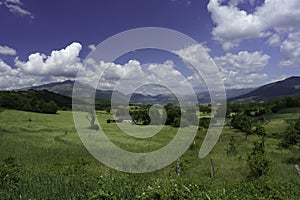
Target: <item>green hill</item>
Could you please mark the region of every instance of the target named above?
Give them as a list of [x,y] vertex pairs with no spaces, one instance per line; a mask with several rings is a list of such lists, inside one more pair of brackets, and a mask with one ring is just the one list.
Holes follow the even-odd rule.
[[72,98],[58,94],[45,90],[35,91],[37,90],[20,90],[18,91],[0,91],[0,107],[4,108],[20,110],[52,114],[56,113],[58,109],[71,109],[72,105]]

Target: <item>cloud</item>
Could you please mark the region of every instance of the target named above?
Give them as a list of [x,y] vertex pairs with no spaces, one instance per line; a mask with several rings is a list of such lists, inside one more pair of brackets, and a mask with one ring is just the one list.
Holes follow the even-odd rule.
[[281,53],[283,57],[280,63],[280,66],[288,67],[289,66],[298,66],[299,68],[300,62],[300,32],[295,32],[297,33],[291,33],[289,34],[287,39],[281,44],[280,49]]
[[269,77],[264,73],[259,73],[260,70],[261,72],[268,63],[271,57],[270,56],[257,51],[255,52],[242,51],[237,54],[228,53],[224,56],[220,57],[215,57],[214,60],[222,72],[223,80],[227,88],[247,88],[254,87],[262,83],[259,81],[262,81]]
[[189,82],[193,84],[193,88],[200,89],[202,89],[204,84],[203,81],[205,81],[205,88],[207,88],[214,91],[222,91],[224,90],[224,86],[222,82],[222,75],[220,71],[209,54],[210,50],[205,46],[201,44],[194,44],[196,45],[191,45],[183,49],[173,52],[180,56],[185,64],[192,69],[194,69],[195,73],[193,76],[189,77],[188,76]]
[[11,89],[22,88],[34,85],[43,84],[50,82],[63,81],[67,79],[74,79],[79,69],[80,69],[81,80],[88,84],[93,85],[98,84],[98,89],[116,89],[125,93],[130,93],[144,85],[143,91],[152,94],[159,91],[166,91],[156,85],[160,85],[186,92],[190,88],[189,83],[183,75],[176,69],[174,64],[171,60],[167,60],[165,63],[159,64],[149,64],[143,65],[137,60],[131,60],[122,65],[111,62],[103,62],[105,61],[96,62],[90,59],[84,62],[78,57],[83,46],[76,42],[74,42],[61,50],[53,50],[48,56],[39,52],[29,55],[27,61],[22,61],[17,57],[15,60],[15,68],[9,67],[4,61],[0,60],[0,89]]
[[24,74],[21,69],[11,67],[2,60],[0,58],[0,89],[12,89],[21,88],[29,86],[32,86],[33,84],[37,84],[41,83],[42,77],[40,77],[32,75]]
[[272,34],[278,30],[293,30],[300,21],[300,1],[296,0],[265,0],[264,4],[255,8],[255,12],[251,13],[247,13],[247,11],[241,9],[237,6],[241,1],[239,0],[235,1],[231,1],[230,5],[225,5],[223,1],[217,0],[210,0],[210,1],[207,7],[213,21],[216,25],[212,31],[213,38],[222,44],[225,51],[229,50],[239,45],[240,42],[247,39],[262,38],[271,36],[275,37]]
[[281,42],[281,39],[280,34],[275,33],[271,36],[270,36],[266,43],[271,46],[279,46]]
[[81,66],[81,61],[79,57],[79,54],[82,48],[82,45],[76,42],[74,42],[68,46],[64,49],[52,51],[50,56],[46,56],[45,54],[40,53],[36,53],[29,55],[27,62],[22,62],[17,58],[15,61],[15,65],[21,68],[25,72],[29,74],[42,75],[60,76],[71,77],[75,77],[78,70]]
[[0,5],[4,5],[5,7],[9,9],[10,12],[15,13],[22,16],[28,16],[33,19],[34,17],[31,12],[30,12],[27,10],[23,8],[22,9],[23,3],[19,0],[2,0],[1,2],[0,0]]
[[7,46],[0,46],[0,54],[5,55],[11,55],[12,56],[16,55],[16,50]]
[[258,51],[254,52],[242,51],[237,54],[227,53],[225,54],[227,55],[220,57],[215,57],[214,59],[218,66],[222,68],[230,69],[235,70],[241,70],[246,73],[250,73],[255,72],[262,69],[268,64],[271,57],[270,56]]
[[16,75],[20,72],[18,70],[14,69],[13,69],[7,64],[2,60],[0,58],[0,75],[3,76],[12,75]]
[[[74,78],[78,70],[82,65],[80,58],[78,57],[82,47],[81,44],[74,42],[65,48],[60,50],[53,50],[49,56],[47,56],[41,53],[35,53],[28,56],[28,61],[24,62],[19,60],[19,58],[15,58],[15,66],[14,68],[10,66],[0,59],[0,89],[14,89],[27,87],[44,84],[51,82],[56,82]],[[12,55],[12,50],[10,50],[10,51]]]
[[98,84],[98,89],[113,89],[121,92],[125,94],[129,94],[135,91],[144,93],[149,94],[159,94],[156,92],[161,92],[166,93],[168,90],[162,87],[168,88],[172,90],[179,90],[184,93],[189,92],[188,88],[190,88],[189,82],[187,80],[179,71],[175,69],[174,63],[170,60],[168,60],[162,64],[150,64],[142,65],[139,61],[135,60],[131,60],[123,65],[112,63],[108,63],[101,61],[97,63],[90,59],[86,61],[89,63],[87,67],[80,71],[80,77],[77,78],[83,83],[95,86],[95,83]]
[[92,51],[96,49],[96,46],[94,44],[90,44],[89,46],[88,44],[88,48],[92,50]]

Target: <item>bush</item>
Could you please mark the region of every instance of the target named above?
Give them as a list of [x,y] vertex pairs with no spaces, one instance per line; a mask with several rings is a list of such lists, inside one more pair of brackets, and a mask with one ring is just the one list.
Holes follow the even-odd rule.
[[281,142],[280,141],[279,146],[283,147],[284,148],[290,148],[292,146],[296,145],[298,142],[300,136],[299,131],[298,131],[296,126],[293,124],[291,124],[287,129],[285,132]]
[[205,129],[207,129],[209,126],[211,118],[204,117],[206,118],[200,118],[199,121],[199,126]]
[[265,156],[264,142],[263,138],[261,142],[256,142],[254,143],[254,147],[251,154],[248,157],[247,163],[250,169],[250,177],[255,178],[265,175],[268,173],[271,167],[271,160]]
[[237,146],[236,141],[234,136],[231,136],[229,142],[228,141],[228,146],[226,152],[227,150],[227,154],[235,155],[237,152]]

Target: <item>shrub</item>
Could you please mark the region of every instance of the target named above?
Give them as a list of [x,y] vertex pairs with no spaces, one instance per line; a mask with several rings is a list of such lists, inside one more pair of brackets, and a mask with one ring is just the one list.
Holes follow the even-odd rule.
[[237,146],[236,141],[234,136],[231,136],[229,142],[228,141],[228,146],[226,152],[227,150],[227,154],[235,155],[237,152]]
[[254,143],[254,147],[251,153],[248,157],[247,163],[250,169],[250,177],[256,178],[267,174],[269,171],[271,167],[271,160],[265,156],[264,142],[263,138],[261,142],[256,142]]

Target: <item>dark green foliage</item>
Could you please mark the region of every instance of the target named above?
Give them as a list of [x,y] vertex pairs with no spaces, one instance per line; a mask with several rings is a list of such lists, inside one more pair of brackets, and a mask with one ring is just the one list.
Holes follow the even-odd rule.
[[237,145],[236,140],[234,136],[231,136],[229,140],[228,145],[226,150],[227,154],[234,155],[236,155],[237,151]]
[[253,129],[252,131],[253,125],[253,119],[252,121],[249,117],[242,115],[234,115],[232,118],[231,122],[231,126],[234,128],[238,129],[246,133],[246,137],[247,137],[253,133]]
[[271,160],[265,156],[265,152],[264,139],[262,139],[262,141],[254,143],[254,147],[251,153],[249,154],[248,158],[247,163],[250,169],[250,174],[248,175],[252,178],[256,178],[267,174],[269,171],[271,167]]
[[[130,113],[132,119],[136,124],[149,125],[151,121],[151,119],[149,115],[149,106],[142,106],[137,109],[131,110]],[[155,111],[151,111],[151,114],[156,115],[156,117],[158,117],[161,115],[159,113],[155,113]],[[158,114],[159,116],[157,116]]]
[[207,129],[209,126],[211,118],[200,118],[199,121],[199,127],[201,127]]
[[211,113],[211,105],[206,106],[204,105],[199,105],[199,108],[200,112],[207,113]]
[[210,181],[185,179],[180,177],[175,177],[169,181],[163,181],[154,177],[149,177],[145,178],[132,175],[120,174],[117,176],[96,176],[84,171],[82,167],[77,166],[66,166],[56,171],[49,171],[46,175],[45,173],[23,172],[19,171],[14,174],[18,177],[18,182],[10,183],[5,187],[0,187],[0,199],[39,199],[50,200],[55,199],[59,200],[72,199],[85,199],[89,200],[108,199],[116,199],[120,200],[135,199],[153,200],[174,199],[219,199],[232,200],[265,199],[270,199],[283,200],[288,199],[295,200],[299,199],[300,194],[299,187],[299,183],[280,180],[272,180],[260,179],[241,181],[234,183],[217,183]]
[[60,107],[71,108],[71,105],[72,101],[70,97],[67,97],[43,90],[41,91],[27,90],[29,91],[0,91],[0,106],[6,108],[19,110],[35,112],[51,114],[55,114],[59,108]]
[[180,107],[176,106],[174,106],[174,105],[170,103],[164,106],[164,109],[165,107],[167,117],[166,118],[166,123],[164,124],[169,125],[173,125],[175,123],[175,119],[181,117],[181,111]]
[[296,122],[291,122],[291,123],[283,135],[282,141],[280,142],[280,146],[284,148],[290,148],[292,146],[297,144],[300,139],[300,118],[295,121]]
[[257,125],[255,129],[254,133],[260,136],[265,137],[266,136],[266,132],[265,128],[261,125]]

